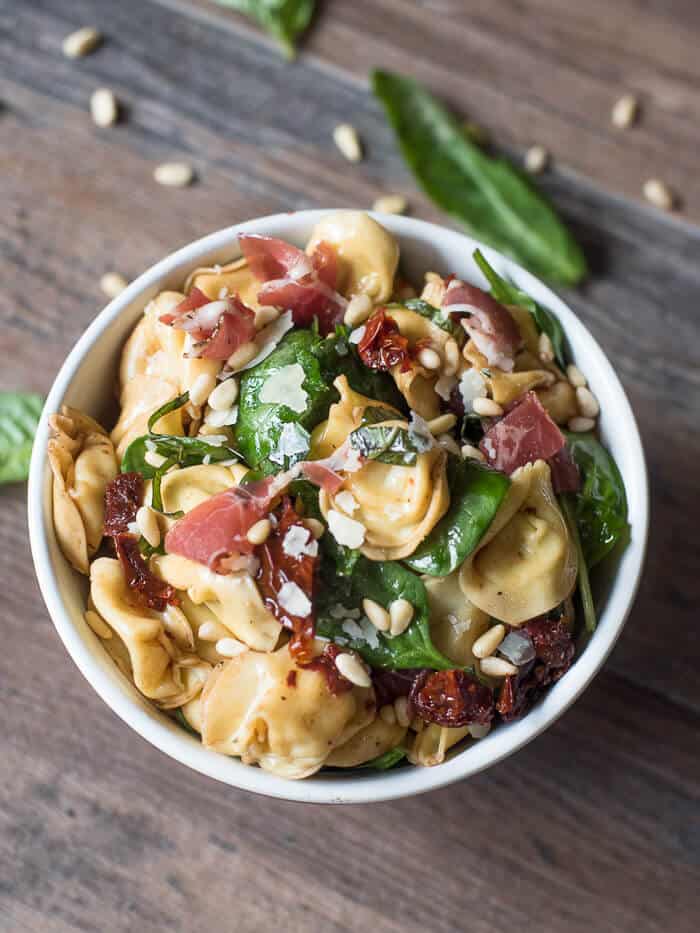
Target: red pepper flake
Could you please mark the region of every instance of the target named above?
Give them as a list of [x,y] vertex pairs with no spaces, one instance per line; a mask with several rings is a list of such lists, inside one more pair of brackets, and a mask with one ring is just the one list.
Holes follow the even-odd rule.
[[139,601],[148,607],[157,611],[164,611],[167,604],[177,604],[176,592],[174,588],[157,577],[151,572],[139,549],[138,539],[134,535],[126,534],[120,534],[114,537],[116,549],[128,586],[133,589]]
[[319,558],[304,554],[293,556],[284,552],[283,543],[289,529],[295,525],[306,527],[293,506],[290,497],[285,497],[282,503],[277,526],[269,537],[257,550],[261,565],[257,580],[265,605],[282,625],[293,632],[289,645],[290,652],[297,662],[306,662],[312,660],[312,651],[315,634],[315,622],[313,611],[306,617],[293,616],[279,604],[278,595],[284,584],[290,582],[295,583],[304,593],[313,605],[313,599]]
[[353,689],[353,684],[340,673],[335,663],[338,655],[343,653],[343,649],[332,643],[325,645],[323,653],[312,660],[300,663],[300,667],[309,670],[317,670],[325,676],[329,692],[333,695],[340,695]]
[[129,524],[135,521],[138,509],[142,503],[144,483],[142,475],[137,472],[119,473],[107,486],[105,492],[105,503],[104,534],[109,537],[127,533]]
[[290,670],[287,675],[286,681],[287,685],[292,688],[297,686],[297,670]]
[[408,339],[401,335],[397,324],[392,318],[388,317],[384,308],[379,308],[365,324],[365,331],[358,347],[360,357],[365,365],[371,369],[378,370],[389,370],[394,366],[400,364],[402,372],[406,372],[411,367],[411,358]]
[[446,727],[463,727],[473,723],[489,724],[494,714],[494,696],[491,688],[481,683],[461,670],[448,670],[421,674],[414,683],[409,695],[409,702],[414,712],[424,721]]

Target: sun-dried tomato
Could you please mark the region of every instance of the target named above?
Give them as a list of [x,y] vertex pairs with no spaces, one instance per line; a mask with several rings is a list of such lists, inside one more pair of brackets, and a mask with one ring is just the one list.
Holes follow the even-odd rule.
[[419,675],[431,673],[429,668],[416,668],[414,669],[403,669],[394,671],[379,669],[372,669],[372,679],[377,701],[378,708],[391,704],[398,698],[403,696],[408,697],[415,682]]
[[421,674],[414,683],[409,695],[409,702],[414,712],[424,721],[447,727],[461,727],[474,723],[489,724],[494,714],[494,696],[491,688],[481,683],[461,670],[448,670]]
[[497,705],[497,711],[503,721],[511,721],[521,717],[530,709],[538,697],[544,693],[549,686],[561,678],[571,665],[575,651],[575,647],[570,630],[552,613],[530,621],[520,629],[530,635],[537,656],[534,661],[521,669],[518,674],[506,677],[500,689]]
[[137,472],[119,473],[107,486],[105,492],[105,504],[104,533],[107,537],[127,533],[129,524],[135,521],[137,510],[141,506],[143,499],[144,480],[141,474]]
[[257,582],[266,606],[283,626],[293,632],[289,645],[290,654],[299,662],[312,660],[312,645],[315,634],[315,621],[313,611],[306,617],[293,616],[280,605],[278,599],[280,591],[285,583],[294,583],[301,589],[313,606],[317,567],[320,559],[304,553],[296,556],[285,553],[283,545],[287,532],[294,525],[306,527],[293,506],[290,498],[285,496],[280,509],[277,527],[262,545],[257,549],[260,565]]
[[301,668],[309,670],[316,670],[322,673],[326,679],[328,690],[333,695],[340,695],[351,690],[354,684],[340,673],[335,663],[337,656],[344,652],[337,645],[330,643],[324,647],[322,654],[308,661],[298,663]]
[[376,370],[388,370],[400,363],[402,373],[410,369],[411,361],[408,339],[401,334],[397,324],[392,318],[388,317],[384,308],[379,308],[365,324],[365,331],[358,347],[359,356],[367,367]]
[[122,566],[128,586],[133,590],[139,601],[148,607],[157,611],[163,611],[168,603],[177,604],[176,592],[174,588],[157,577],[151,572],[139,549],[138,539],[134,535],[126,534],[119,534],[114,538],[117,554]]

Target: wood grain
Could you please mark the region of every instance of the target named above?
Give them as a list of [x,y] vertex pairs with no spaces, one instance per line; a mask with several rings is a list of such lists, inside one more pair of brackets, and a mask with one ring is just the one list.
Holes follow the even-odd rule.
[[[554,3],[326,2],[301,62],[289,67],[252,27],[216,8],[120,0],[35,0],[32,5],[0,0],[0,174],[4,204],[0,222],[0,386],[47,390],[66,353],[103,303],[97,280],[109,268],[133,277],[171,249],[214,229],[264,213],[320,205],[368,206],[380,192],[406,192],[416,215],[444,221],[415,191],[377,108],[364,90],[364,74],[369,63],[406,64],[495,130],[507,145],[524,143],[524,129],[552,132],[567,160],[541,181],[581,238],[593,266],[592,280],[567,298],[614,361],[633,402],[647,448],[654,497],[653,528],[647,573],[632,618],[605,672],[561,722],[521,753],[468,783],[402,803],[329,810],[257,799],[197,776],[162,756],[120,723],[84,682],[57,639],[34,583],[26,537],[23,489],[1,489],[0,618],[6,646],[0,657],[6,737],[0,764],[0,931],[263,930],[491,931],[503,927],[553,931],[691,931],[699,908],[698,755],[700,712],[697,553],[700,383],[697,352],[699,231],[609,193],[635,193],[618,138],[607,126],[605,74],[646,76],[666,105],[646,116],[638,132],[644,155],[688,175],[695,144],[692,47],[700,25],[693,3]],[[124,105],[125,120],[109,132],[93,127],[86,112],[89,95],[99,85],[112,86]],[[62,35],[87,22],[97,22],[108,38],[100,52],[76,63],[60,55]],[[330,140],[334,124],[348,117],[362,129],[369,157],[357,168],[345,164]],[[198,183],[183,192],[159,188],[151,178],[155,163],[185,157],[197,167]],[[585,181],[571,151],[583,152],[583,139],[598,160]],[[576,92],[576,105],[561,105],[561,72]]]

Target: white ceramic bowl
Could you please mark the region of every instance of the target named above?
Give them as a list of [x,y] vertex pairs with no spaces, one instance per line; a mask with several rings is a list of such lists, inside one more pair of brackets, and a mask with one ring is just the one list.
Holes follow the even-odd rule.
[[144,273],[97,316],[67,358],[50,391],[35,442],[28,488],[29,522],[32,553],[41,590],[55,627],[78,668],[110,708],[145,739],[179,762],[230,785],[268,795],[303,802],[345,803],[381,801],[424,792],[475,774],[518,750],[556,720],[584,689],[603,664],[620,633],[634,599],[642,569],[648,526],[648,487],[643,450],[633,413],[615,371],[595,340],[569,308],[542,283],[510,261],[468,237],[416,219],[382,215],[376,217],[399,239],[403,266],[419,282],[425,270],[451,272],[482,286],[486,285],[470,257],[478,245],[495,268],[557,314],[564,327],[574,356],[601,404],[601,432],[623,475],[628,499],[632,540],[616,566],[608,566],[608,579],[596,580],[600,608],[598,628],[570,670],[522,720],[495,728],[493,732],[435,768],[411,767],[385,772],[322,773],[302,781],[288,781],[208,750],[144,698],[119,671],[83,619],[87,588],[85,578],[72,571],[59,550],[52,525],[50,472],[46,456],[47,416],[66,402],[100,419],[109,412],[120,349],[148,301],[164,288],[179,289],[192,268],[227,262],[238,255],[237,234],[243,232],[277,236],[303,246],[324,211],[306,211],[266,217],[216,232],[175,252]]

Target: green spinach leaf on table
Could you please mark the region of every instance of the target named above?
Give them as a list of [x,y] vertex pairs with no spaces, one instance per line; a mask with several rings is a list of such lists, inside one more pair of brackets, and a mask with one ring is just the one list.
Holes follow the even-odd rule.
[[[322,582],[317,610],[317,633],[356,650],[371,666],[393,669],[424,667],[435,669],[453,669],[456,664],[435,648],[430,635],[429,612],[427,592],[420,578],[398,562],[376,562],[360,556],[350,577],[333,579],[333,567],[322,566]],[[362,602],[367,597],[387,609],[394,600],[401,598],[408,600],[414,606],[414,617],[408,629],[402,634],[391,638],[380,632],[367,620],[362,621]],[[357,618],[353,619],[345,615],[349,609]]]
[[585,260],[579,247],[546,200],[514,166],[504,159],[490,157],[468,137],[460,123],[417,80],[377,69],[371,77],[374,93],[383,106],[396,135],[405,160],[428,195],[476,236],[522,264],[541,277],[563,284],[577,284],[586,274]]
[[309,25],[314,12],[315,0],[216,0],[220,5],[229,7],[254,20],[280,43],[286,56],[291,59],[295,57],[296,52],[295,43]]
[[525,292],[499,275],[487,261],[479,249],[474,252],[473,258],[489,283],[492,297],[502,304],[522,307],[530,312],[537,328],[540,333],[544,333],[550,338],[557,361],[563,369],[567,364],[566,339],[563,327],[559,321],[554,315]]
[[34,437],[43,405],[43,398],[35,393],[4,391],[0,393],[0,484],[19,482],[26,480],[28,476],[30,459]]
[[448,461],[448,481],[450,492],[450,508],[428,536],[404,562],[414,571],[433,576],[445,576],[456,570],[474,550],[488,529],[510,487],[510,480],[506,475],[489,469],[474,461],[462,460],[451,456]]

